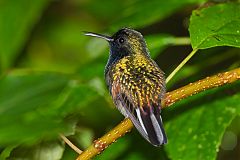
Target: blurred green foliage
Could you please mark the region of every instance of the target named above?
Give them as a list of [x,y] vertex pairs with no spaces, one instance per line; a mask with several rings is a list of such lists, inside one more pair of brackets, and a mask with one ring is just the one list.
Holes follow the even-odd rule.
[[[71,141],[82,149],[91,144],[93,140],[102,135],[118,123],[123,117],[114,107],[104,83],[103,74],[104,67],[108,57],[108,47],[106,42],[98,39],[91,39],[82,35],[82,31],[90,31],[111,34],[122,27],[132,27],[143,33],[145,37],[152,56],[167,75],[174,69],[191,50],[190,45],[195,49],[202,49],[191,60],[173,79],[168,85],[168,91],[212,74],[240,67],[240,23],[240,2],[207,2],[203,0],[172,0],[164,1],[126,0],[104,1],[90,0],[63,0],[59,1],[41,0],[0,0],[0,159],[25,159],[41,160],[74,159],[78,155],[62,143],[57,133],[63,133],[68,136]],[[156,148],[147,143],[135,130],[125,136],[112,145],[96,159],[124,159],[128,160],[165,159],[222,159],[228,154],[220,146],[223,135],[227,127],[240,137],[239,120],[240,109],[239,102],[239,93],[240,87],[239,82],[234,84],[208,91],[186,99],[163,111],[163,117],[169,142],[165,147]],[[238,144],[231,153],[240,148]],[[230,124],[234,118],[234,123]]]
[[2,70],[12,65],[18,55],[23,47],[28,35],[30,34],[31,30],[36,22],[38,21],[47,4],[47,0],[42,0],[30,1],[26,0],[21,2],[22,1],[13,0],[15,1],[1,1],[0,4],[0,31],[1,35],[0,42],[1,46],[0,51],[0,62],[1,62],[0,66]]

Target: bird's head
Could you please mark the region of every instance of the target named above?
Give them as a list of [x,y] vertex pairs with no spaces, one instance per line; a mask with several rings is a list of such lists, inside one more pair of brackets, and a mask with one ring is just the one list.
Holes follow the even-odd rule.
[[109,42],[111,52],[112,56],[120,56],[122,57],[130,55],[139,54],[144,54],[148,55],[148,51],[146,45],[146,43],[141,33],[132,29],[127,28],[123,28],[118,31],[112,36],[109,36],[95,33],[89,32],[85,32],[85,35],[90,36],[96,37],[104,39]]

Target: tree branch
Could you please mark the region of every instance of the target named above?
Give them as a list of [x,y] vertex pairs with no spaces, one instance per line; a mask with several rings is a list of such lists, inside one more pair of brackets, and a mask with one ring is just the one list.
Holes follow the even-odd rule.
[[[215,75],[198,81],[197,82],[191,83],[185,86],[170,92],[166,93],[166,95],[163,101],[163,108],[167,107],[182,99],[186,98],[193,95],[203,91],[209,89],[221,86],[227,84],[232,83],[240,79],[240,68],[238,68],[233,70]],[[114,142],[125,134],[130,131],[133,126],[132,121],[128,118],[127,118],[123,120],[123,121],[102,137],[94,141],[94,143],[88,148],[85,151],[81,153],[77,159],[78,160],[87,160],[94,157],[95,156],[100,153],[105,149],[112,143]]]
[[193,83],[191,83],[183,87],[177,89],[173,91],[166,93],[166,95],[163,101],[163,106],[166,107],[167,107],[180,100],[188,97],[198,93],[206,90],[209,89],[221,86],[227,84],[231,83],[240,79],[240,68],[238,68],[227,72],[221,73],[218,74],[210,77],[207,77],[203,79]]

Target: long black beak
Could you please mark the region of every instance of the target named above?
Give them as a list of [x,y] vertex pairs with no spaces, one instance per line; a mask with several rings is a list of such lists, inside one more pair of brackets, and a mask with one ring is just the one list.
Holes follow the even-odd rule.
[[96,33],[90,32],[84,32],[84,35],[89,36],[96,37],[104,39],[109,42],[112,42],[114,39],[113,38],[109,36]]

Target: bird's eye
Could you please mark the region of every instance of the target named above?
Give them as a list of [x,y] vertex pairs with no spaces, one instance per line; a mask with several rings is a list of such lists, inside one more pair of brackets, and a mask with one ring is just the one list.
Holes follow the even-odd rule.
[[122,43],[120,44],[124,43],[125,39],[124,41],[124,38],[119,38],[119,43]]

